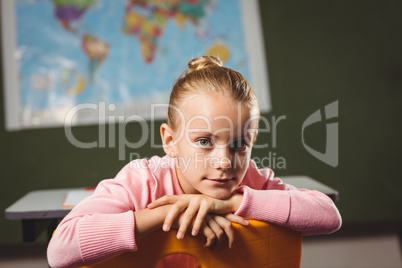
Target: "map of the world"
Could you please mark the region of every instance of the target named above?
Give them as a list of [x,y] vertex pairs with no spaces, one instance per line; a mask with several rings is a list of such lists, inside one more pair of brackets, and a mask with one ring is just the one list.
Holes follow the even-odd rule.
[[[149,119],[151,114],[150,103],[167,103],[170,91],[175,81],[186,68],[188,63],[192,58],[203,55],[214,55],[219,57],[226,66],[242,73],[253,84],[244,26],[241,0],[70,0],[15,0],[14,4],[15,18],[17,71],[19,90],[20,117],[22,127],[30,127],[52,125],[62,125],[67,113],[71,112],[77,105],[87,103],[107,105],[107,112],[124,115],[139,114]],[[75,123],[96,123],[98,111],[94,109],[78,109],[74,115]]]

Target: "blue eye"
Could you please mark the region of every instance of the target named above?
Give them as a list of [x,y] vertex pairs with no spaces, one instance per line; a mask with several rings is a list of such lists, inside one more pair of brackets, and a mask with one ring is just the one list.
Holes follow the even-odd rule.
[[202,138],[200,139],[199,139],[196,141],[199,146],[203,148],[208,148],[213,146],[211,145],[213,145],[211,140],[203,138]]
[[244,150],[246,149],[248,145],[246,141],[244,140],[238,140],[234,141],[234,142],[230,144],[230,148],[236,150]]

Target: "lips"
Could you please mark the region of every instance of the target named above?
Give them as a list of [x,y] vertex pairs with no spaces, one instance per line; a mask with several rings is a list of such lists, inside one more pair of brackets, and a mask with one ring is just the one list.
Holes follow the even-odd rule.
[[233,180],[235,178],[203,178],[206,180],[218,183],[225,183]]

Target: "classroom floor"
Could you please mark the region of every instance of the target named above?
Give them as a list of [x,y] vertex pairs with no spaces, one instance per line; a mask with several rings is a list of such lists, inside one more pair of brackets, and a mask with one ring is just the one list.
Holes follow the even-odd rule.
[[402,255],[400,241],[398,232],[387,232],[383,233],[364,235],[359,234],[344,236],[345,235],[330,237],[321,236],[313,237],[306,237],[303,239],[302,268],[380,268],[402,268]]
[[[327,236],[305,237],[303,243],[302,268],[376,268],[380,267],[385,268],[401,268],[402,266],[400,241],[398,233],[390,231],[378,233],[347,235],[343,234]],[[16,245],[0,245],[0,267],[9,268],[43,268],[48,267],[46,259],[46,244],[40,243],[27,243]]]

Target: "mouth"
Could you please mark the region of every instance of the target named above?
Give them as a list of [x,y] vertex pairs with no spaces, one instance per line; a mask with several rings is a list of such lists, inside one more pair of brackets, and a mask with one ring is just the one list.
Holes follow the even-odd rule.
[[234,180],[236,178],[204,178],[204,180],[206,180],[216,184],[225,184],[229,182]]

